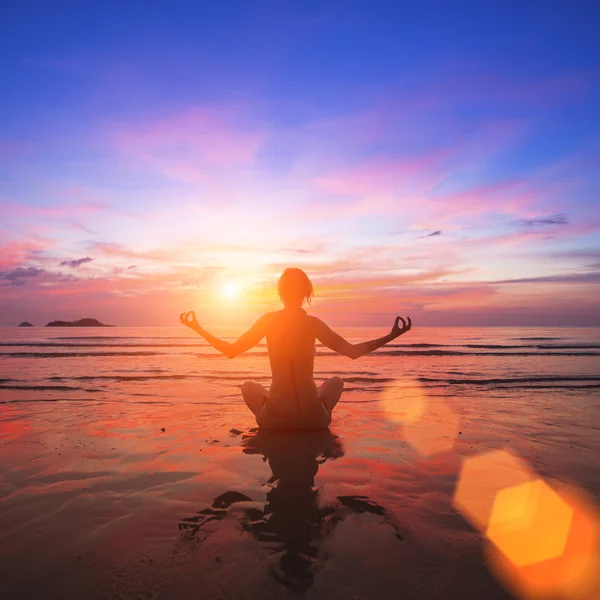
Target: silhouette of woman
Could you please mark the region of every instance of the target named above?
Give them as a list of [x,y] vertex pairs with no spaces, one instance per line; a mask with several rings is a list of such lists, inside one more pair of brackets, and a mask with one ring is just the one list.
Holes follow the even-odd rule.
[[247,381],[242,386],[243,398],[256,417],[259,427],[275,429],[326,429],[330,424],[332,410],[342,395],[343,381],[338,377],[332,377],[317,388],[313,378],[315,347],[315,339],[334,351],[353,359],[366,355],[410,330],[412,324],[409,317],[405,320],[397,316],[390,333],[380,338],[353,345],[329,328],[323,321],[306,313],[302,306],[306,300],[309,304],[313,294],[313,286],[307,275],[299,268],[287,268],[278,281],[279,296],[284,305],[284,309],[265,314],[245,333],[237,341],[231,343],[212,335],[200,326],[193,311],[180,314],[180,322],[199,334],[216,349],[229,358],[233,358],[255,346],[266,336],[272,375],[272,383],[269,390],[257,382]]

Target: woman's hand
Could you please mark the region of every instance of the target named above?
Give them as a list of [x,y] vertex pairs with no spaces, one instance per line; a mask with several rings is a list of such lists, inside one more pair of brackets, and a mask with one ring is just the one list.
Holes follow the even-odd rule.
[[[407,317],[407,322],[402,318],[398,316],[395,321],[394,325],[392,328],[391,332],[394,337],[397,337],[405,333],[411,329],[412,323],[410,317]],[[399,326],[399,321],[402,321],[402,327]]]
[[190,328],[196,331],[199,326],[194,311],[187,312],[181,313],[180,318],[180,322]]

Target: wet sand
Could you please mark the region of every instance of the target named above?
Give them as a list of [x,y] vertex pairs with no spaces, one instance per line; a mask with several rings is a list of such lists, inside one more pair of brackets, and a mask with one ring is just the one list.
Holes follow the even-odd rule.
[[382,404],[340,404],[329,432],[283,433],[257,431],[245,406],[202,405],[202,412],[191,404],[60,402],[5,404],[1,406],[0,469],[0,598],[101,598],[206,599],[284,598],[301,593],[304,598],[357,600],[411,598],[493,600],[513,597],[488,569],[482,538],[451,501],[464,458],[498,448],[509,448],[541,475],[573,483],[600,501],[598,406],[533,391],[527,402],[443,398],[457,419],[457,433],[441,426],[443,414],[424,439],[426,445],[446,436],[445,448],[426,457],[415,449],[415,433],[420,426],[405,420],[405,425]]

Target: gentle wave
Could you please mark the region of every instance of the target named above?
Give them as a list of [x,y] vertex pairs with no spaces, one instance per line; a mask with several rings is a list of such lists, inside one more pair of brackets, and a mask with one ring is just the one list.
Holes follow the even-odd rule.
[[[149,341],[137,344],[127,343],[70,343],[47,341],[13,341],[11,342],[0,342],[0,347],[34,347],[81,348],[137,348],[141,347],[158,348],[178,348],[211,347],[209,343],[198,341],[191,341],[187,343],[168,343],[161,341]],[[422,343],[408,344],[392,343],[386,344],[385,348],[429,348],[452,349],[462,348],[485,349],[550,349],[600,349],[600,344],[582,342],[569,344],[518,344],[514,345],[500,344],[436,344]],[[258,343],[255,347],[266,347],[266,343]],[[323,344],[316,343],[316,348],[325,348]],[[114,339],[129,339],[133,340],[139,338],[110,338]]]
[[0,390],[4,389],[15,390],[24,390],[47,391],[75,391],[96,392],[100,392],[104,390],[96,389],[88,389],[77,386],[68,386],[60,385],[56,386],[44,385],[30,385],[2,384],[0,386]]
[[422,377],[417,380],[424,383],[443,383],[453,385],[484,385],[503,384],[536,383],[578,382],[596,381],[600,381],[600,377],[592,376],[545,376],[541,377],[504,378],[476,379],[442,379]]
[[152,380],[158,380],[171,379],[178,380],[194,378],[198,376],[191,375],[176,374],[172,375],[133,375],[129,376],[117,375],[101,375],[79,376],[70,377],[52,376],[46,379],[53,381],[71,380],[80,381],[103,380],[131,381]]
[[556,340],[563,339],[559,337],[519,337],[517,338],[513,338],[520,341],[541,341]]
[[123,336],[117,335],[119,336],[55,336],[50,339],[67,340],[124,340],[161,339],[184,340],[190,340],[194,337],[184,336],[179,337],[175,336],[171,336],[160,338],[149,336]]
[[[211,347],[208,343],[197,342],[186,344],[153,343],[137,344],[129,344],[109,343],[105,344],[91,343],[73,343],[51,342],[0,342],[0,347],[48,347],[71,348],[107,348],[120,347],[124,348],[147,347]],[[258,346],[264,346],[264,344],[258,344]]]
[[344,383],[377,383],[379,382],[384,383],[396,381],[396,378],[376,377],[370,377],[351,376],[347,377],[342,377]]
[[[578,349],[600,349],[600,344],[574,344],[558,345],[550,344],[544,345],[536,344],[514,345],[498,345],[476,344],[466,344],[462,347],[480,349],[519,349],[523,348],[540,349],[555,350]],[[462,346],[454,346],[458,348]]]
[[237,381],[245,378],[252,377],[252,379],[257,381],[271,379],[271,376],[262,376],[254,374],[250,374],[243,376],[238,375],[220,374],[190,374],[186,375],[180,374],[175,375],[108,375],[86,376],[66,377],[52,376],[47,379],[59,381],[64,380],[86,381],[97,380],[126,381],[182,380],[199,379],[213,381]]
[[[439,383],[451,385],[484,385],[507,384],[542,383],[577,382],[600,382],[600,377],[592,376],[542,376],[540,377],[472,379],[453,379],[420,377],[416,380],[422,383]],[[201,379],[206,380],[239,381],[248,376],[216,374],[193,374],[189,375],[176,374],[170,375],[97,375],[68,377],[56,376],[47,377],[46,381],[79,381],[83,382],[99,380],[120,381],[173,380]],[[57,389],[68,390],[82,388],[66,386],[32,386],[15,379],[1,379],[0,384],[0,389]],[[342,378],[345,384],[360,383],[387,383],[398,381],[398,378],[380,377],[364,377],[351,375]],[[270,380],[272,376],[252,374],[252,379],[259,381]],[[324,377],[317,377],[321,381]]]
[[429,351],[384,351],[376,352],[375,355],[394,356],[406,355],[415,356],[505,356],[531,356],[529,357],[543,356],[600,356],[600,352],[536,352],[473,352],[434,350]]
[[[44,398],[33,398],[22,399],[22,398],[7,400],[0,400],[0,404],[14,404],[25,403],[48,402],[78,402],[100,404],[159,404],[172,405],[175,403],[168,401],[157,400],[145,401],[117,400],[100,399],[85,397],[87,398],[60,398],[46,397]],[[190,404],[211,404],[207,402],[207,403],[190,402]]]
[[62,353],[54,352],[45,353],[27,352],[12,352],[0,353],[0,357],[23,358],[63,358],[86,357],[111,356],[152,356],[163,355],[167,354],[163,352],[143,351],[136,351],[132,352],[97,352],[93,353],[87,352],[83,352],[79,353],[75,352],[66,352]]
[[[450,380],[426,378],[418,378],[421,383],[438,385],[469,385],[483,387],[510,389],[561,389],[565,390],[590,389],[600,389],[600,377],[579,378],[575,377],[534,377],[532,378],[523,378],[505,379],[501,378],[474,380]],[[20,383],[0,384],[0,390],[13,390],[37,392],[70,392],[105,393],[107,389],[87,388],[79,386],[59,385],[27,385]],[[344,384],[355,384],[344,386],[344,393],[352,392],[371,393],[381,392],[386,389],[385,383],[396,380],[387,378],[371,378],[349,377],[344,379]],[[142,377],[133,377],[125,378],[117,376],[105,376],[97,378],[89,377],[73,378],[80,380],[89,380],[94,379],[140,381],[146,379]],[[25,401],[17,398],[6,401],[0,401],[1,403]],[[270,377],[255,377],[255,380],[270,380]],[[239,392],[234,394],[223,394],[223,397],[238,396]],[[84,398],[79,401],[96,400],[95,398]],[[131,392],[129,396],[144,395],[149,394],[138,394]],[[239,378],[226,378],[227,380],[235,380],[239,382]],[[55,400],[53,397],[46,400]],[[148,403],[155,402],[149,399]]]
[[[554,385],[548,384],[532,385],[510,386],[510,390],[518,387],[520,389],[600,389],[600,384],[576,384]],[[509,386],[504,386],[505,388]]]
[[[108,381],[120,381],[124,382],[131,381],[180,380],[190,380],[197,379],[213,381],[240,381],[249,377],[256,381],[264,381],[271,380],[271,375],[259,375],[254,373],[243,375],[211,373],[213,374],[184,374],[162,375],[91,375],[75,376],[71,377],[67,376],[50,376],[45,380],[58,382],[69,381],[79,381],[81,382],[103,380]],[[345,383],[385,383],[396,381],[396,379],[383,377],[346,376],[342,378]],[[20,389],[21,385],[21,380],[11,379],[0,380],[0,389]],[[325,380],[323,376],[314,378],[317,380]],[[70,389],[66,385],[63,389]],[[55,386],[57,390],[60,386]]]
[[[535,352],[537,351],[523,352],[510,351],[504,352],[484,352],[452,350],[380,350],[373,352],[370,356],[505,356],[528,356],[532,357],[539,356],[600,356],[600,351],[580,351],[582,347],[573,347],[569,353],[563,350]],[[213,352],[200,354],[192,352],[183,352],[173,353],[157,351],[140,351],[122,352],[118,351],[100,352],[86,352],[0,352],[0,357],[21,358],[63,358],[86,357],[135,356],[180,356],[191,355],[201,358],[223,358],[222,354]],[[268,352],[246,352],[240,357],[268,357]],[[336,352],[317,352],[315,356],[337,356]]]

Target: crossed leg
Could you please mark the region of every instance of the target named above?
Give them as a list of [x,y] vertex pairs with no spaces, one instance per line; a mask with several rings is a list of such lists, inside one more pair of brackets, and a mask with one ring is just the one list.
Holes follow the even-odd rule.
[[242,385],[241,389],[244,401],[250,409],[255,415],[258,415],[262,407],[268,396],[268,390],[262,385],[253,381],[247,381]]
[[318,397],[323,402],[327,409],[331,412],[339,400],[343,391],[344,383],[340,377],[335,376],[324,381],[318,389]]
[[[262,385],[253,381],[245,381],[241,388],[243,399],[252,412],[256,415],[258,415],[263,405],[268,397],[268,390]],[[318,389],[318,397],[323,403],[329,412],[331,412],[339,400],[343,391],[344,383],[340,377],[335,376],[323,382]]]

